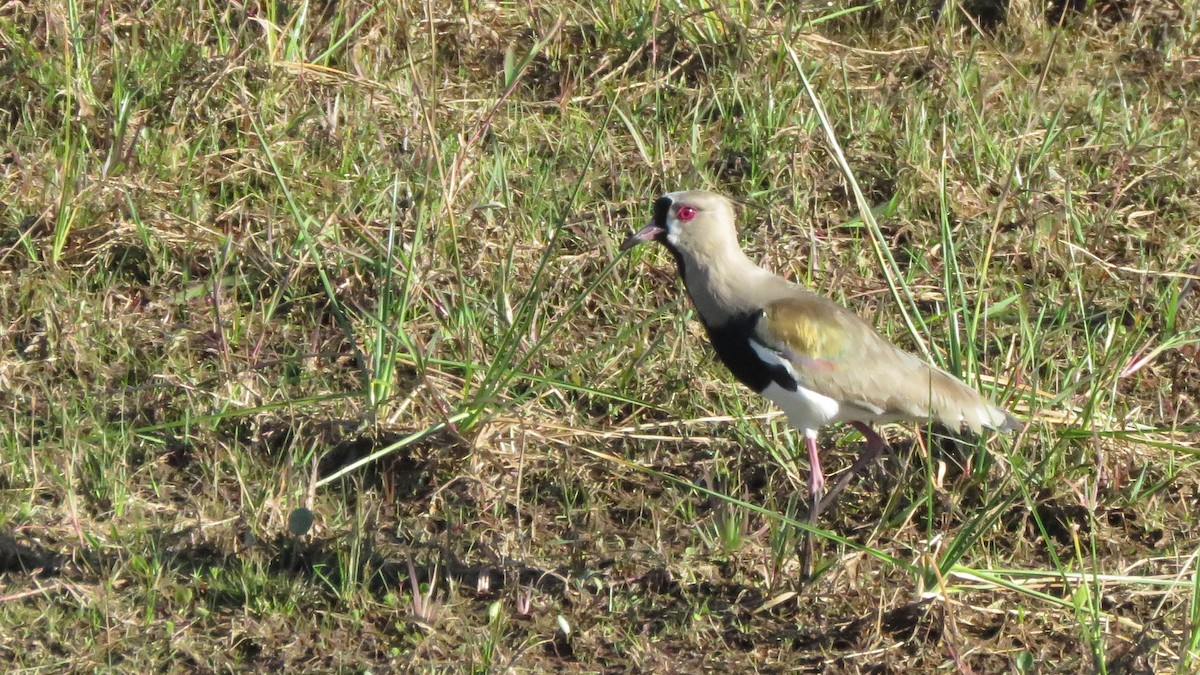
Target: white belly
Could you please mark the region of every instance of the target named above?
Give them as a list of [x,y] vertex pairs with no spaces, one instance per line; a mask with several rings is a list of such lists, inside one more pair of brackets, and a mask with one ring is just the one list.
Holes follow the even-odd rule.
[[841,420],[839,414],[841,406],[834,399],[801,387],[794,391],[790,391],[773,382],[761,392],[786,414],[791,425],[805,432],[814,432],[822,426]]

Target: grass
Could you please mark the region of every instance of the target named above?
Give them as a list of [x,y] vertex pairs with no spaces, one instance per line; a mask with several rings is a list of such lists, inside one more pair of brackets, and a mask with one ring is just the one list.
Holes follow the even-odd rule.
[[[1012,3],[700,4],[202,3],[196,6],[32,1],[0,9],[0,125],[6,138],[0,169],[0,651],[16,670],[562,670],[963,671],[1193,672],[1200,657],[1200,540],[1195,516],[1200,390],[1196,281],[1200,209],[1200,12],[1189,2]],[[648,246],[622,258],[615,248],[664,190],[714,188],[742,200],[742,238],[753,258],[854,308],[888,337],[963,376],[1031,423],[1019,436],[954,445],[927,428],[888,429],[894,452],[821,520],[816,579],[798,579],[806,465],[787,425],[715,364],[663,252]],[[824,437],[829,467],[847,466],[862,439],[837,429]]]

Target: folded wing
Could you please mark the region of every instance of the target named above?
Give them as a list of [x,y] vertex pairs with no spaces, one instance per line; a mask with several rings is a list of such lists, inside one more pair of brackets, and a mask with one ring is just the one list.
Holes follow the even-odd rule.
[[767,358],[773,355],[789,367],[788,372],[800,386],[838,401],[848,418],[866,421],[936,420],[952,430],[969,430],[977,434],[984,427],[1005,431],[1020,428],[1017,420],[953,376],[892,345],[852,312],[817,295],[797,289],[786,297],[766,304],[757,321],[751,344],[760,357]]

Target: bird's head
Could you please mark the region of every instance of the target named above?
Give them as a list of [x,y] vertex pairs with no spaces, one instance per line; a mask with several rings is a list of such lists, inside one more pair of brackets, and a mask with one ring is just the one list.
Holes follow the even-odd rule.
[[681,253],[694,257],[706,257],[726,249],[738,250],[733,207],[730,201],[721,195],[700,190],[666,193],[655,202],[652,219],[645,227],[628,237],[619,247],[622,252],[643,242],[656,241],[663,244],[677,254]]

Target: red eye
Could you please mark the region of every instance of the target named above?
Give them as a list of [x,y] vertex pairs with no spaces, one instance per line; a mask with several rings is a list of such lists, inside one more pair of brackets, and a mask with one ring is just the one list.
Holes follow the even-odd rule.
[[677,212],[677,218],[682,221],[689,221],[693,219],[697,212],[695,208],[690,206],[681,206]]

